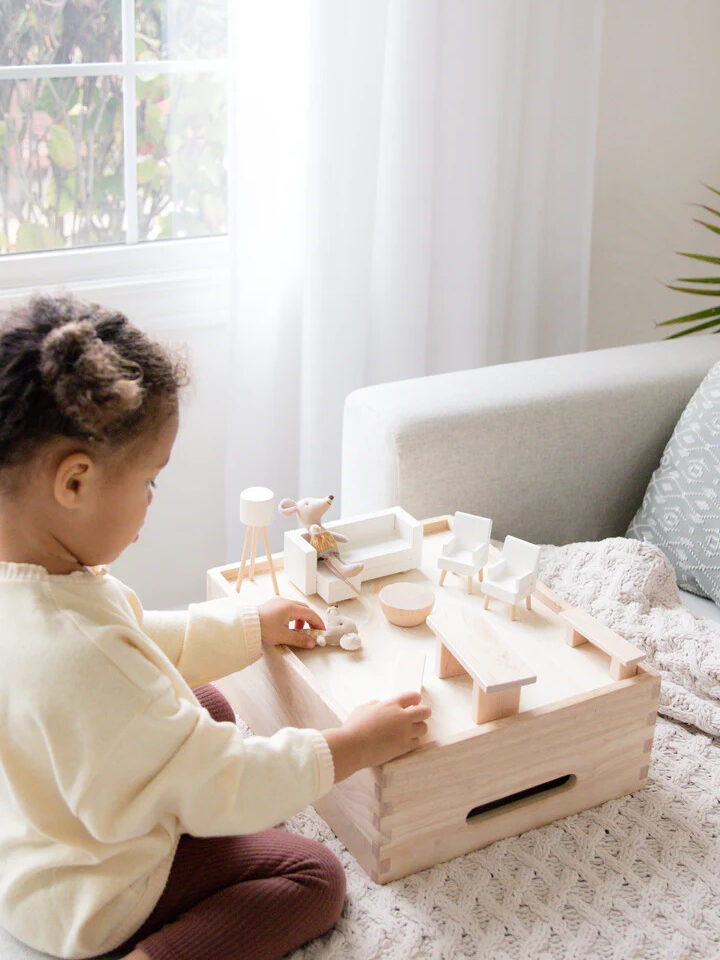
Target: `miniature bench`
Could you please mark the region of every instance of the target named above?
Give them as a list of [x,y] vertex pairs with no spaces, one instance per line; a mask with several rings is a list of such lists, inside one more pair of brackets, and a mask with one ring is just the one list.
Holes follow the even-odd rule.
[[489,625],[476,623],[469,629],[466,620],[455,609],[443,608],[427,619],[427,623],[438,639],[436,654],[436,670],[438,678],[446,678],[466,673],[473,679],[472,718],[476,725],[518,713],[521,686],[537,682],[537,676],[523,660],[512,652]]
[[587,642],[597,647],[610,656],[610,675],[615,680],[622,680],[636,675],[638,664],[645,658],[645,654],[611,629],[595,620],[591,615],[577,607],[569,607],[558,612],[559,617],[567,624],[566,642],[570,646],[575,647]]

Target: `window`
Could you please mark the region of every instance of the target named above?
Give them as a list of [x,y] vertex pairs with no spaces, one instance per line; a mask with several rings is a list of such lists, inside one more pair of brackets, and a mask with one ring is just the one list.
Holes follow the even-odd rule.
[[0,260],[16,260],[12,255],[116,244],[146,244],[157,241],[218,236],[227,232],[227,92],[225,61],[228,26],[227,0],[0,0]]

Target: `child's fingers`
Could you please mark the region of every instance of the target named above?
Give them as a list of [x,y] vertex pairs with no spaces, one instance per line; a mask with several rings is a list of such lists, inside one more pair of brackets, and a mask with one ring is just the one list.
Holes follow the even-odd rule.
[[396,696],[393,700],[399,704],[403,708],[409,707],[420,703],[421,695],[418,691],[406,691]]
[[412,722],[418,722],[428,719],[432,713],[430,706],[423,703],[421,703],[405,708],[405,714],[410,718]]
[[324,623],[317,613],[305,604],[297,602],[298,603],[290,603],[287,611],[288,621],[296,621],[307,622],[311,628],[322,630],[326,628]]
[[312,648],[316,646],[316,640],[308,631],[299,629],[287,629],[285,643],[290,646],[301,648]]

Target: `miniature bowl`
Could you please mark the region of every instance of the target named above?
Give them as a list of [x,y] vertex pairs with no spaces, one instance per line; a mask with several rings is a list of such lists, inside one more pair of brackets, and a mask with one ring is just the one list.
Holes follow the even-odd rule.
[[420,625],[424,622],[434,606],[434,591],[426,585],[407,582],[396,582],[383,587],[379,594],[380,605],[387,619],[393,624],[404,627],[411,627]]

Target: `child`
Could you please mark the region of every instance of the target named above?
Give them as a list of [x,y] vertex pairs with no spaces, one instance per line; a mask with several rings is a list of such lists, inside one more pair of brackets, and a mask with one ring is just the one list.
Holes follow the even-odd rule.
[[324,795],[337,780],[411,750],[425,733],[430,712],[414,693],[357,708],[342,727],[324,731],[285,729],[271,737],[242,739],[227,701],[207,681],[243,668],[263,654],[261,644],[311,643],[287,625],[297,620],[322,630],[323,623],[307,605],[277,597],[253,610],[232,597],[193,605],[184,614],[145,613],[134,594],[99,565],[113,561],[139,534],[158,474],[168,461],[178,427],[178,393],[184,382],[183,367],[118,313],[68,299],[43,297],[15,311],[0,324],[0,682],[0,925],[33,947],[64,958],[91,957],[119,947],[133,960],[224,960],[277,957],[333,927],[342,909],[345,885],[341,864],[322,844],[271,827]]

